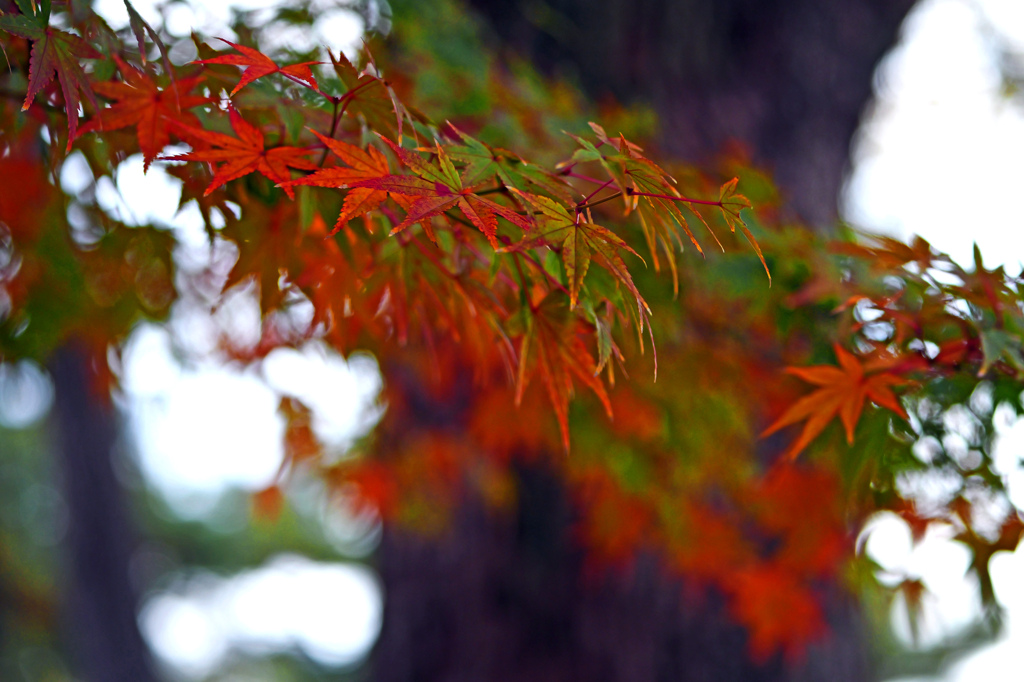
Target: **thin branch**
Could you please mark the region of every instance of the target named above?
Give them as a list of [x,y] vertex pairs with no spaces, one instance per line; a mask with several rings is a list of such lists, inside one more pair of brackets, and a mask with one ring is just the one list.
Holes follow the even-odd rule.
[[[333,139],[336,132],[340,117],[338,110],[340,99],[332,96],[333,109],[331,130],[328,137]],[[329,148],[325,143],[323,154],[318,165],[322,167],[326,161],[329,153]]]
[[584,202],[576,205],[576,211],[577,215],[584,210],[607,202],[622,196],[623,192],[618,192],[593,202]]
[[348,106],[354,98],[357,93],[364,88],[374,83],[381,82],[375,78],[364,82],[364,83],[353,88],[348,91],[340,98],[339,102],[344,102],[344,104],[339,115],[343,115]]
[[582,202],[577,205],[586,205],[590,200],[595,195],[614,181],[615,179],[611,178],[594,190],[590,194],[586,195]]
[[450,279],[457,280],[457,276],[442,264],[430,250],[420,241],[418,237],[414,235],[409,239],[409,243],[414,244],[427,259],[439,270]]

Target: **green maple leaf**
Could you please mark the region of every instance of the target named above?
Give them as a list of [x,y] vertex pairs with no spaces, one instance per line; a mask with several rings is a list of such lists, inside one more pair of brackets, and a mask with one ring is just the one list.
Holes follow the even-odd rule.
[[978,372],[978,377],[983,377],[995,363],[1002,361],[1013,367],[1016,371],[1024,370],[1024,357],[1021,352],[1022,344],[1020,336],[1004,330],[996,329],[988,329],[979,331],[983,356],[983,363]]
[[506,188],[525,192],[531,189],[538,189],[566,203],[572,203],[572,189],[563,179],[536,166],[527,163],[516,154],[500,148],[493,148],[466,134],[449,122],[448,126],[461,138],[463,144],[449,146],[448,152],[453,160],[464,164],[463,179],[466,184],[477,185],[495,177]]
[[514,190],[512,191],[535,211],[540,228],[531,232],[530,236],[507,250],[520,250],[545,244],[560,245],[562,258],[569,287],[571,309],[576,307],[581,285],[593,259],[631,292],[640,306],[650,313],[650,309],[638,291],[619,252],[624,250],[640,258],[637,253],[615,233],[602,226],[578,220],[562,205],[548,198]]
[[43,0],[37,8],[24,0],[17,0],[21,15],[0,15],[0,29],[17,36],[33,41],[30,57],[30,66],[27,93],[22,110],[28,109],[36,95],[57,75],[64,96],[69,128],[68,150],[76,135],[81,91],[94,107],[98,109],[93,91],[79,62],[81,58],[98,59],[103,56],[81,38],[49,26],[50,0]]
[[[337,77],[346,90],[339,100],[342,110],[353,116],[361,117],[370,129],[390,133],[400,142],[402,138],[404,121],[426,120],[418,111],[409,108],[400,101],[386,80],[364,68],[360,72],[340,50],[336,57],[327,50]],[[372,59],[366,51],[366,59],[372,66]]]

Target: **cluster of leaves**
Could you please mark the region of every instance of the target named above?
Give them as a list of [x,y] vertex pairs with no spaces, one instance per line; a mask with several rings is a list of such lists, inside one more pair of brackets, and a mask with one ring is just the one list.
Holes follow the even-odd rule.
[[[794,653],[825,629],[818,592],[843,571],[862,523],[877,509],[894,509],[918,527],[952,524],[972,551],[987,601],[993,599],[986,563],[994,551],[1016,547],[1022,526],[1009,503],[985,526],[992,499],[1008,499],[991,458],[995,405],[1020,412],[1023,325],[1021,281],[977,262],[970,272],[934,252],[925,242],[828,240],[776,220],[770,183],[738,161],[725,159],[715,173],[652,160],[640,145],[593,123],[558,142],[538,123],[546,110],[524,104],[514,77],[483,79],[505,87],[482,113],[455,101],[440,126],[406,102],[421,86],[410,60],[377,47],[379,62],[365,48],[355,64],[339,53],[315,76],[310,60],[273,58],[240,42],[219,53],[196,38],[197,62],[174,66],[160,35],[131,10],[132,35],[115,33],[88,11],[52,21],[50,2],[0,2],[0,38],[13,68],[4,85],[29,111],[0,108],[0,181],[23,190],[0,194],[2,230],[0,349],[5,359],[45,354],[71,336],[87,337],[101,353],[143,315],[164,317],[174,297],[174,234],[152,227],[127,227],[98,208],[89,191],[71,200],[54,188],[67,148],[82,153],[95,177],[111,177],[130,153],[167,163],[183,184],[181,205],[197,202],[213,244],[232,243],[238,258],[215,298],[242,291],[258,297],[263,315],[260,340],[243,348],[224,338],[225,356],[255,362],[275,348],[321,338],[343,353],[372,350],[384,370],[389,413],[374,437],[343,459],[325,457],[302,407],[287,401],[289,469],[311,467],[337,487],[355,484],[387,519],[438,528],[467,484],[498,506],[514,503],[513,459],[549,456],[576,495],[581,511],[580,534],[595,560],[625,563],[639,551],[657,551],[672,568],[723,591],[737,620],[749,628],[754,654]],[[940,500],[924,500],[914,493],[913,478],[939,470],[954,473],[962,484]],[[958,406],[973,415],[972,433],[955,437],[947,415]],[[709,238],[730,254],[684,263]],[[506,150],[498,120],[520,132],[520,152]],[[755,223],[735,175],[760,203],[761,224]],[[778,379],[785,368],[814,391]],[[192,150],[159,156],[170,143],[186,143]],[[77,126],[82,92],[89,120]],[[150,43],[162,54],[157,62],[144,59]],[[752,248],[734,248],[737,229]],[[295,322],[303,306],[313,309],[311,319]],[[572,397],[580,384],[593,396]]]

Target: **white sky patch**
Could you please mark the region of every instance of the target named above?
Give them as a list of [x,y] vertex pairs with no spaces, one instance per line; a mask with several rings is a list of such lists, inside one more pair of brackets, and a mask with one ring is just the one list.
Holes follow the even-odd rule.
[[342,445],[366,431],[377,419],[380,413],[373,405],[382,387],[380,375],[375,359],[367,355],[355,355],[346,360],[320,342],[311,342],[302,349],[281,348],[272,351],[263,362],[263,372],[268,384],[284,395],[297,397],[314,412],[313,427],[319,437],[330,445]]
[[[177,240],[185,245],[196,246],[207,243],[208,239],[199,210],[195,202],[189,202],[179,210],[182,182],[168,173],[163,162],[154,161],[145,173],[142,154],[131,155],[119,165],[114,181],[105,176],[96,181],[86,159],[78,150],[67,157],[61,167],[60,184],[63,190],[73,198],[79,198],[95,183],[95,201],[112,218],[131,226],[152,224],[175,229]],[[188,147],[170,146],[164,150],[164,154],[184,153]],[[214,211],[213,218],[221,217]]]
[[[917,233],[962,264],[971,265],[973,244],[977,240],[987,266],[1005,264],[1012,273],[1019,272],[1024,254],[1024,215],[1016,205],[1024,183],[1024,113],[1018,104],[1000,95],[1001,81],[996,55],[984,32],[984,23],[968,0],[923,0],[904,23],[903,42],[888,55],[877,71],[876,107],[854,147],[854,166],[844,197],[844,215],[855,225],[905,238]],[[1008,36],[1024,37],[1024,3],[1017,0],[977,0],[996,30],[1006,27]]]
[[342,448],[371,428],[382,412],[376,401],[382,385],[375,359],[365,355],[354,355],[348,361],[316,341],[300,349],[277,349],[266,358],[261,373],[257,367],[242,369],[208,359],[193,367],[184,366],[175,354],[171,336],[164,327],[143,324],[132,335],[123,353],[123,388],[136,439],[140,466],[146,478],[181,516],[200,519],[212,509],[220,495],[232,487],[255,491],[272,483],[282,463],[284,423],[277,410],[282,395],[297,397],[312,410],[314,432],[329,446]]
[[[997,598],[1006,608],[1008,616],[1005,629],[999,642],[973,655],[955,667],[949,679],[959,682],[981,679],[979,672],[983,670],[990,671],[987,680],[1010,679],[1015,672],[1020,670],[1020,653],[1024,645],[1024,582],[1020,579],[1024,572],[1024,551],[1011,553],[997,553],[989,563]],[[1005,676],[1000,679],[997,669]]]
[[[1021,676],[1020,652],[1024,646],[1024,583],[1020,580],[1024,572],[1024,552],[1019,551],[1014,553],[997,553],[990,562],[990,568],[998,599],[1005,608],[1006,617],[1003,631],[995,643],[983,648],[952,665],[941,679],[947,682],[1017,682]],[[932,682],[937,678],[903,677],[888,682]]]
[[1024,509],[1024,468],[1022,464],[1024,460],[1024,420],[1016,420],[1011,427],[1000,431],[996,442],[993,448],[993,469],[1004,476],[1007,487],[1007,492],[1010,502],[1019,509]]
[[280,555],[263,566],[225,579],[202,573],[176,587],[152,596],[144,606],[139,620],[144,636],[160,659],[188,677],[201,678],[218,668],[233,649],[258,655],[298,649],[324,666],[342,667],[356,663],[366,655],[380,631],[382,615],[382,592],[371,571],[360,565],[315,562],[295,555]]
[[898,598],[891,613],[891,623],[894,631],[905,645],[917,648],[928,648],[956,635],[973,622],[980,610],[980,601],[976,582],[965,580],[970,560],[969,552],[964,546],[950,541],[953,532],[947,528],[932,528],[917,544],[913,543],[910,529],[904,521],[894,514],[883,512],[875,516],[866,526],[865,552],[883,568],[878,577],[881,583],[890,586],[896,586],[905,579],[921,579],[928,591],[922,601],[921,612],[918,622],[918,637],[916,642],[912,636],[906,602]]
[[49,375],[33,362],[26,359],[13,363],[0,361],[0,426],[14,429],[27,428],[40,420],[47,415],[54,400],[54,387]]
[[199,371],[182,368],[172,355],[169,337],[159,328],[143,327],[133,335],[124,355],[125,393],[137,440],[139,464],[148,481],[161,492],[176,511],[186,517],[202,516],[228,488],[237,487],[252,491],[262,489],[272,482],[283,461],[283,420],[276,413],[279,397],[252,371],[241,371],[227,367],[207,367]]
[[[909,526],[894,513],[884,512],[875,516],[866,526],[864,550],[880,567],[877,577],[884,585],[897,586],[904,578],[921,579],[928,591],[923,597],[917,642],[912,638],[905,601],[897,597],[890,615],[893,631],[907,647],[926,649],[956,637],[981,616],[981,606],[977,580],[969,570],[970,554],[966,547],[952,540],[955,531],[948,527],[931,528],[920,543],[913,544]],[[1005,609],[1005,629],[996,643],[985,647],[954,665],[938,678],[897,678],[888,682],[922,682],[938,679],[954,682],[973,682],[977,680],[1008,681],[1018,679],[1019,663],[1010,666],[1011,657],[1024,649],[1024,584],[1019,577],[1024,574],[1024,549],[1013,553],[998,552],[989,565],[998,600]],[[1017,421],[1011,425],[997,428],[997,438],[993,449],[994,469],[1006,477],[1009,498],[1019,508],[1024,508],[1024,421]]]
[[74,151],[66,157],[61,167],[60,184],[63,190],[71,196],[78,196],[94,183],[94,177],[85,157],[80,151]]
[[[106,213],[130,226],[151,224],[174,227],[182,241],[192,242],[199,236],[205,237],[202,219],[195,202],[190,202],[179,212],[182,182],[166,172],[161,162],[155,160],[147,172],[143,173],[144,160],[140,153],[129,157],[118,166],[115,183],[105,176],[100,178],[96,187],[96,202]],[[84,161],[62,169],[61,182],[64,189],[81,187],[84,183],[83,174]],[[90,171],[85,165],[84,172]]]

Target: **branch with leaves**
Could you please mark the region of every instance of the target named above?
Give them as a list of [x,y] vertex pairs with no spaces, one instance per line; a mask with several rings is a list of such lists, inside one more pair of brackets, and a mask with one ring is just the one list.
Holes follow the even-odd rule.
[[[927,245],[849,235],[832,242],[776,219],[775,193],[762,175],[731,158],[713,172],[655,158],[640,143],[581,120],[571,136],[553,136],[536,122],[550,116],[504,73],[488,81],[494,105],[487,118],[438,111],[439,126],[410,104],[418,72],[388,69],[398,46],[365,47],[355,64],[340,53],[325,64],[287,53],[268,55],[242,40],[220,53],[196,37],[197,60],[175,67],[162,37],[129,7],[130,28],[118,34],[91,12],[20,0],[0,5],[0,37],[12,68],[0,86],[18,96],[0,104],[0,186],[17,177],[25,196],[0,195],[3,248],[13,254],[1,268],[0,349],[3,358],[42,357],[70,335],[86,337],[102,358],[141,317],[164,318],[175,296],[174,235],[154,226],[127,227],[86,197],[66,197],[53,186],[69,150],[82,154],[95,176],[113,178],[126,156],[141,153],[146,169],[156,160],[183,183],[181,205],[197,202],[213,246],[229,242],[239,255],[214,300],[242,290],[260,299],[262,336],[253,346],[222,343],[224,356],[256,363],[274,348],[321,339],[342,353],[369,349],[383,366],[390,404],[382,426],[349,457],[325,458],[306,432],[281,473],[310,467],[335,486],[354,484],[391,521],[443,517],[469,480],[500,504],[513,459],[547,451],[579,500],[580,532],[593,556],[615,563],[654,550],[673,568],[722,590],[760,657],[779,650],[795,653],[825,629],[817,592],[852,560],[856,532],[872,513],[887,508],[917,522],[952,525],[976,555],[974,570],[984,579],[992,552],[1017,547],[1016,509],[1000,522],[1009,530],[992,543],[978,529],[978,481],[994,498],[1007,499],[1004,480],[992,465],[995,405],[1022,412],[1024,297],[1019,278],[977,262],[966,270]],[[960,488],[928,508],[905,481],[937,470],[960,477]],[[978,425],[964,453],[951,446],[944,411],[967,405]],[[446,423],[425,423],[411,406],[447,400]],[[313,311],[307,323],[295,325],[287,314],[306,305]],[[937,442],[940,452],[927,463],[915,452]],[[702,255],[706,231],[722,253]],[[992,409],[969,407],[986,394]],[[298,430],[299,408],[284,414]],[[188,144],[190,151],[165,152],[170,144]],[[146,61],[151,45],[163,58]],[[430,401],[414,394],[430,385]]]

